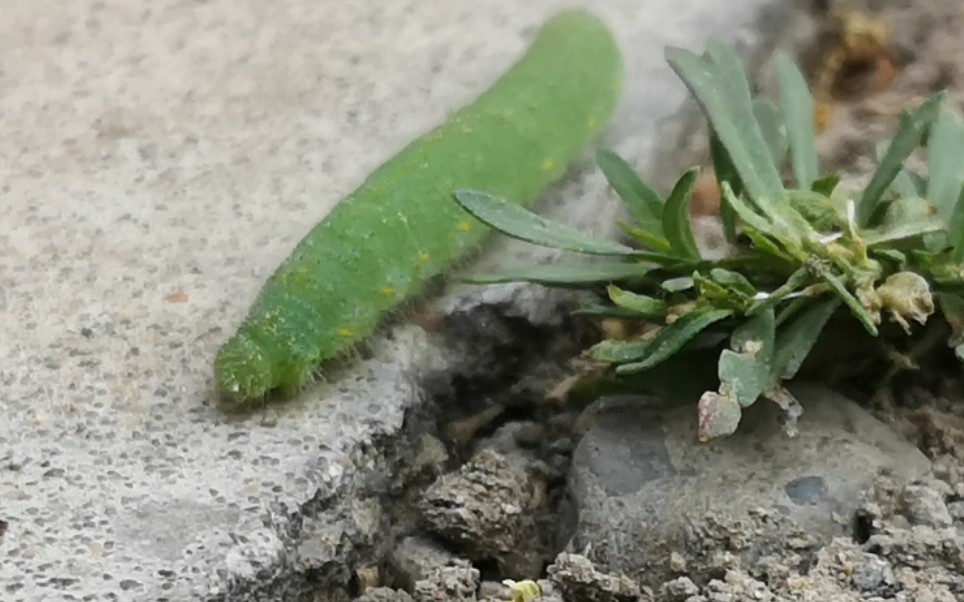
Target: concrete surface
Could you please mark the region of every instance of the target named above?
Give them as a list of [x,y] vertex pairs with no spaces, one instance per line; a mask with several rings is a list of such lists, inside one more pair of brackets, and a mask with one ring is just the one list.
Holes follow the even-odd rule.
[[[238,324],[263,281],[313,223],[380,162],[481,91],[519,55],[533,29],[560,7],[588,5],[609,22],[624,49],[627,69],[625,102],[609,132],[618,149],[644,166],[654,156],[657,121],[675,112],[686,93],[662,60],[666,43],[701,48],[706,36],[749,39],[759,9],[780,0],[675,0],[420,2],[333,1],[37,0],[5,3],[0,28],[0,370],[0,518],[10,524],[0,546],[0,600],[304,600],[311,580],[320,580],[315,549],[299,556],[324,513],[369,467],[361,445],[397,436],[406,412],[420,400],[408,374],[415,347],[406,337],[378,346],[375,358],[360,365],[341,382],[313,388],[301,401],[240,421],[223,417],[211,404],[211,362],[217,347]],[[595,173],[555,191],[577,217],[597,210],[579,199],[604,189]]]

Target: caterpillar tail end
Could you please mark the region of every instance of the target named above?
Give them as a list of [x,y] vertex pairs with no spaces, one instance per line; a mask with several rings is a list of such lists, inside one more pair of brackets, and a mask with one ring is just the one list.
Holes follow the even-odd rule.
[[268,393],[274,388],[272,367],[263,350],[256,342],[242,334],[237,334],[226,342],[219,350],[214,363],[215,379],[219,401],[222,405],[235,408],[240,408],[252,402],[265,399]]

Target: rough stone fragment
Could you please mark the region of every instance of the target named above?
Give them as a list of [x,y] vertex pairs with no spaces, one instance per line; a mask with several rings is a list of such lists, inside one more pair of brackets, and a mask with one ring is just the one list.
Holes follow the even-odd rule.
[[461,550],[473,561],[496,560],[505,576],[515,579],[526,579],[538,574],[542,564],[535,514],[539,501],[532,478],[514,462],[492,450],[485,448],[457,471],[443,476],[426,491],[420,505],[421,520],[427,530]]
[[440,567],[433,571],[431,575],[425,579],[416,582],[413,597],[415,602],[437,602],[441,601],[454,602],[464,601],[469,602],[475,602],[480,583],[480,571],[464,561],[456,561],[446,566]]
[[741,559],[763,557],[792,540],[801,553],[836,535],[849,534],[851,518],[864,501],[865,493],[882,470],[907,483],[925,473],[930,463],[924,455],[853,402],[820,387],[800,386],[793,391],[805,409],[796,438],[783,435],[780,409],[764,400],[746,409],[739,431],[729,438],[699,445],[696,440],[697,418],[694,404],[665,410],[645,409],[645,397],[638,403],[609,404],[613,410],[600,413],[575,450],[569,479],[580,520],[567,551],[591,549],[590,557],[602,571],[637,575],[651,586],[673,577],[670,556],[675,550],[685,557],[689,571],[728,569]]
[[907,486],[904,490],[901,499],[904,512],[908,519],[914,524],[935,527],[945,527],[952,524],[953,520],[941,494],[933,488],[917,484]]
[[389,555],[388,563],[399,585],[409,591],[413,590],[416,582],[428,578],[439,567],[444,566],[455,560],[455,556],[438,544],[428,539],[416,536],[411,536],[403,539]]
[[893,583],[894,579],[893,571],[886,560],[874,554],[867,553],[863,555],[861,560],[854,570],[851,578],[854,585],[857,589],[867,592],[876,590],[886,585]]
[[665,602],[683,602],[694,596],[699,595],[699,587],[695,585],[690,578],[684,576],[665,583],[660,590],[660,594]]
[[565,553],[559,555],[548,569],[549,578],[567,601],[591,602],[634,602],[640,600],[642,596],[638,584],[624,576],[616,576],[598,571],[590,560],[585,556]]
[[406,591],[399,589],[395,589],[384,587],[378,587],[367,591],[362,595],[355,599],[355,602],[412,602],[412,597]]

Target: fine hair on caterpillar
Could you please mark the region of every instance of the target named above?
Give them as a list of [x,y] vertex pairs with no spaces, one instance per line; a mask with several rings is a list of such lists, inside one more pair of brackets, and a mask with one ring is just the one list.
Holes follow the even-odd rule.
[[[304,375],[304,380],[297,389],[265,391],[261,396],[249,398],[242,403],[229,404],[227,408],[240,411],[257,409],[276,399],[288,399],[295,396],[308,387],[329,382],[357,361],[370,359],[374,352],[369,339],[362,339],[347,346],[314,370]],[[385,312],[375,330],[383,330],[390,333],[392,327],[407,323],[413,323],[431,336],[437,334],[438,330],[416,318],[415,314],[436,313],[430,306],[431,299],[443,293],[447,284],[445,275],[441,274],[426,280],[423,284],[422,291],[403,301],[396,308]],[[252,362],[253,369],[250,373],[253,378],[274,379],[270,366],[265,366],[259,362]],[[468,264],[479,255],[480,250],[474,250],[458,261],[453,270]],[[249,342],[245,337],[238,337],[237,345],[246,346]],[[231,346],[223,352],[226,359],[230,359]],[[444,323],[438,326],[444,329]]]
[[237,333],[222,345],[213,364],[221,402],[234,407],[265,399],[275,392],[286,398],[299,392],[320,367],[345,356],[408,301],[424,293],[426,286],[477,249],[489,230],[456,203],[453,196],[458,189],[481,189],[528,206],[564,174],[614,111],[621,88],[622,64],[618,49],[605,24],[586,12],[569,10],[554,16],[540,29],[526,53],[483,94],[382,164],[303,238],[265,284]]

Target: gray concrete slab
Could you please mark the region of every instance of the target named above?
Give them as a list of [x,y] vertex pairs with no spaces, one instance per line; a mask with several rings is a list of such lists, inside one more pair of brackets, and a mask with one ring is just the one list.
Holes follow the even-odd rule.
[[[666,142],[654,137],[659,120],[674,113],[686,92],[662,61],[667,43],[700,49],[706,36],[754,41],[752,23],[761,8],[780,0],[597,0],[345,2],[185,0],[37,0],[5,4],[0,22],[0,445],[0,518],[10,524],[0,546],[0,598],[6,601],[101,600],[303,599],[306,567],[337,571],[342,550],[305,531],[327,532],[319,513],[358,488],[356,476],[373,469],[362,445],[398,434],[407,410],[421,402],[408,368],[433,351],[416,329],[401,329],[396,340],[378,342],[375,357],[351,370],[343,381],[310,389],[299,402],[242,420],[224,418],[211,404],[213,354],[245,314],[259,287],[302,235],[372,169],[451,110],[474,98],[522,52],[533,29],[562,6],[587,5],[609,22],[624,50],[627,69],[625,99],[608,133],[617,149],[646,166]],[[553,192],[575,221],[589,221],[599,207],[584,201],[605,188],[598,174],[581,173]],[[366,525],[364,504],[351,502],[356,529]]]

